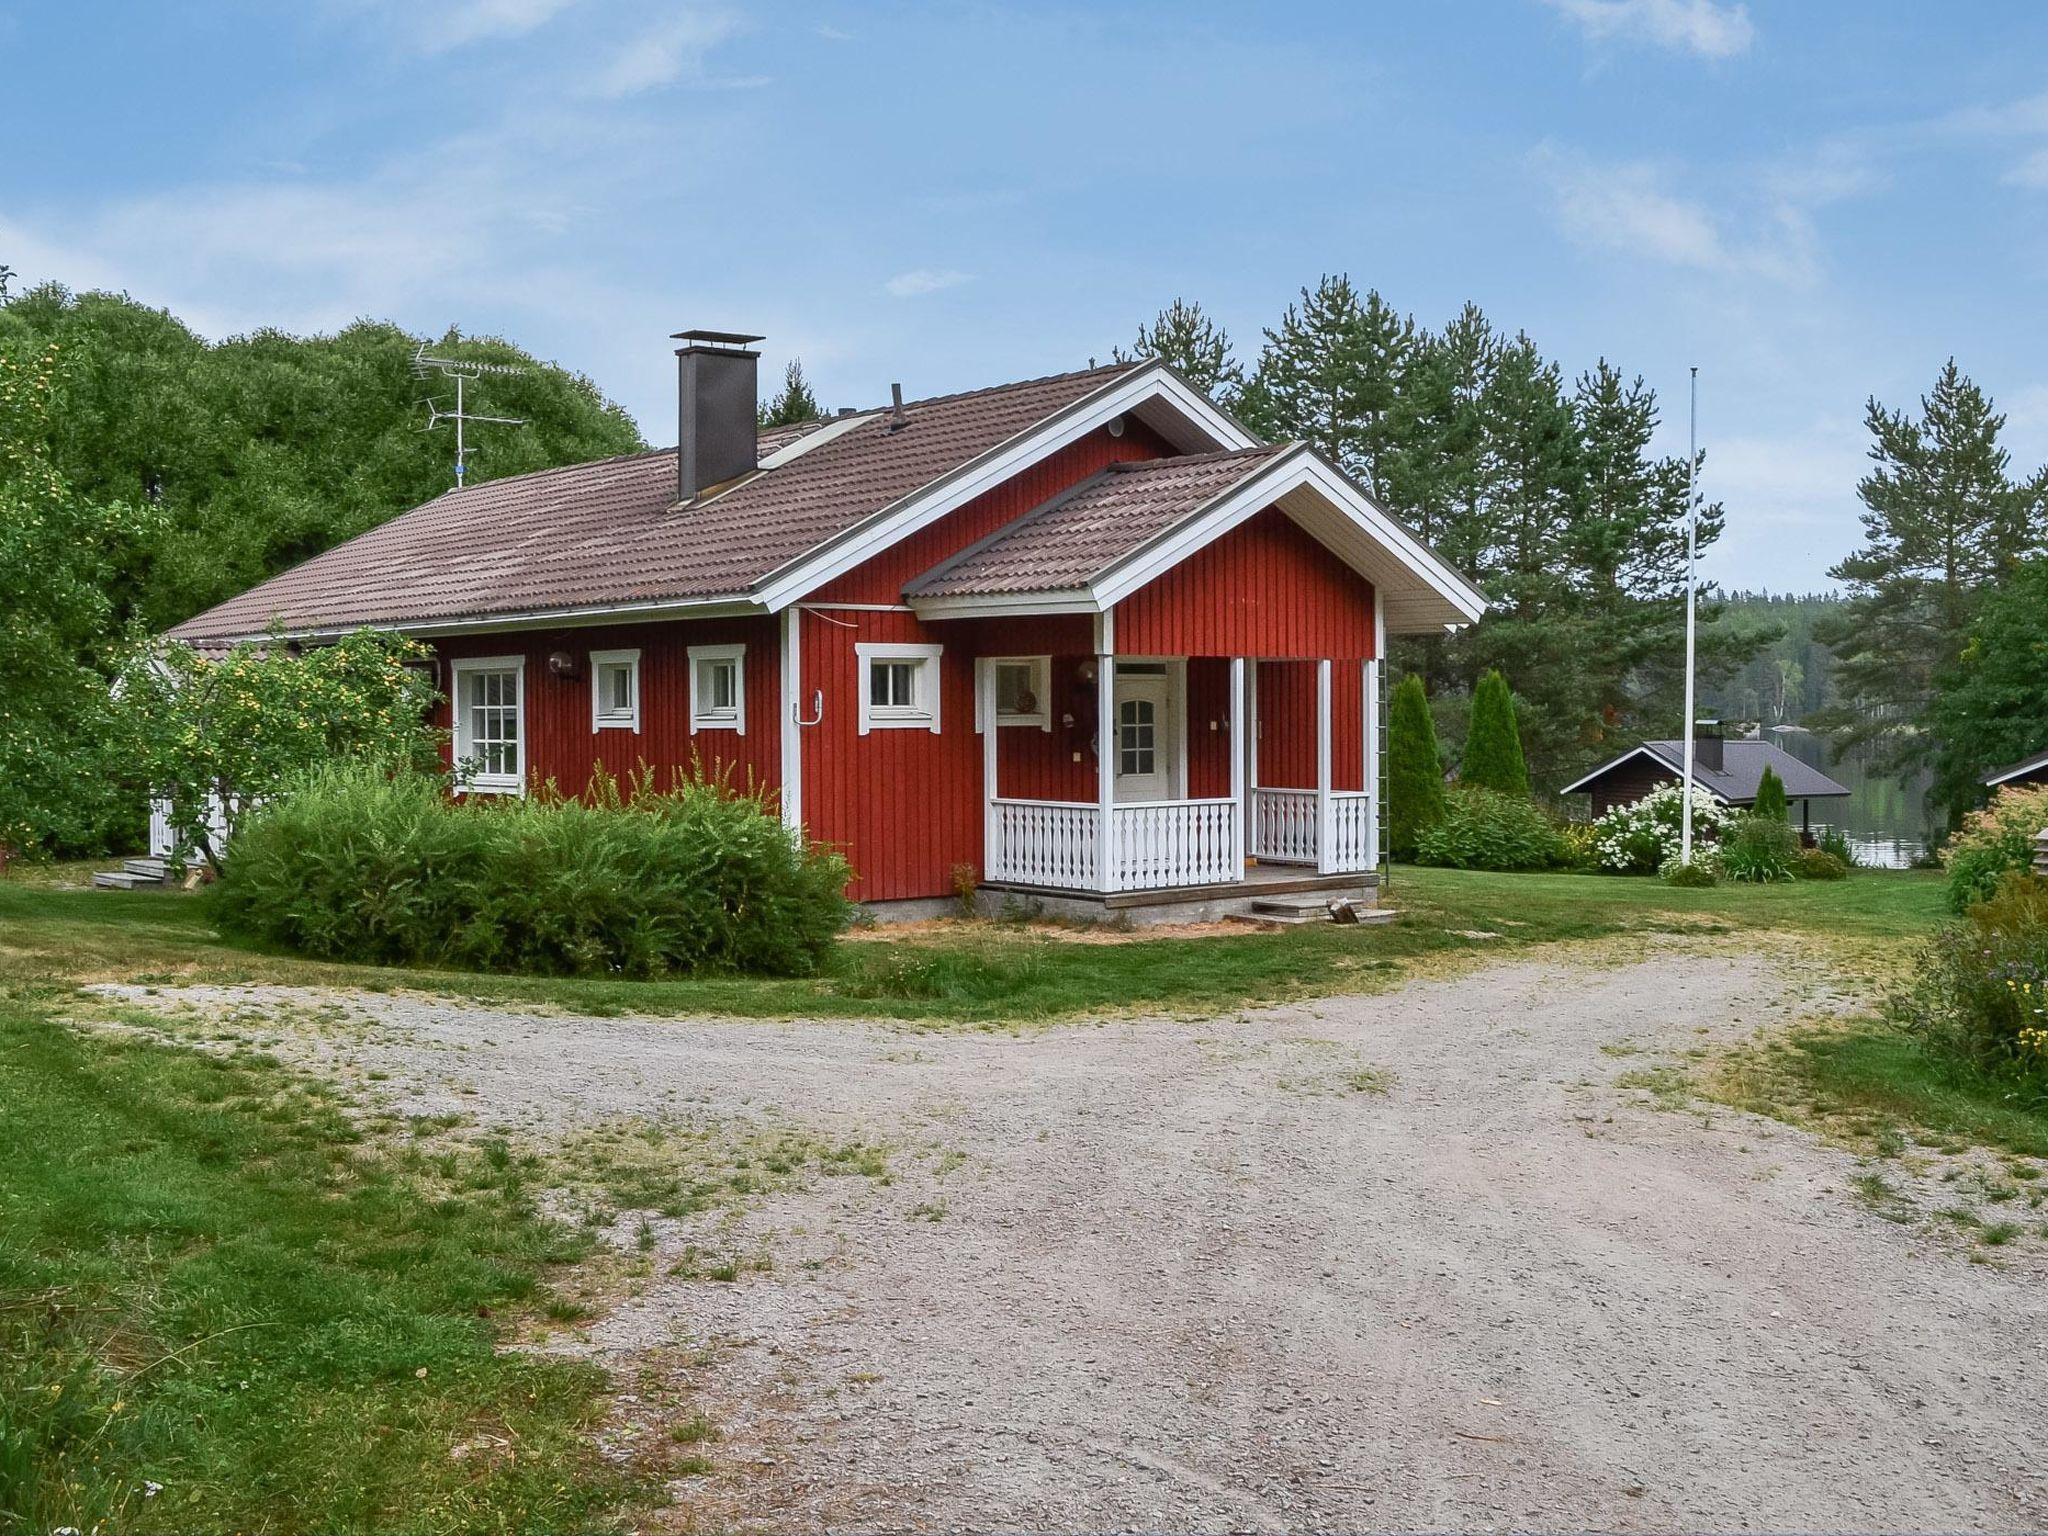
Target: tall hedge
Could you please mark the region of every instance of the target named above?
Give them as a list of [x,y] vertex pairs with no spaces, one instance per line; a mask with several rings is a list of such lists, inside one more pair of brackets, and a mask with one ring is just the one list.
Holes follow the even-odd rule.
[[1392,858],[1408,861],[1415,859],[1420,835],[1442,818],[1444,807],[1442,769],[1434,722],[1421,678],[1410,674],[1394,689],[1389,706],[1387,757],[1387,818],[1389,851]]
[[661,793],[644,780],[623,795],[606,779],[583,801],[554,796],[449,798],[442,778],[344,762],[314,773],[258,811],[235,837],[215,896],[218,920],[229,930],[321,958],[490,971],[647,977],[707,972],[806,974],[816,970],[848,916],[845,860],[796,838],[763,799],[690,778]]
[[1459,780],[1463,784],[1514,796],[1529,796],[1530,784],[1513,698],[1505,677],[1497,670],[1490,670],[1480,678],[1473,699],[1472,713],[1464,754],[1459,767]]
[[1789,805],[1783,782],[1771,767],[1765,766],[1760,779],[1753,807],[1753,814],[1781,822],[1789,822]]

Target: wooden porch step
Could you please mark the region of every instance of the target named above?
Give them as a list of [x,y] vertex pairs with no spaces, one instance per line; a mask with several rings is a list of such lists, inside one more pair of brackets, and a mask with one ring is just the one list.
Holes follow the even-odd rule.
[[161,857],[146,856],[125,859],[122,866],[123,872],[147,879],[163,880],[168,878],[169,872],[167,861]]
[[1271,925],[1295,925],[1319,921],[1339,921],[1332,904],[1343,903],[1349,906],[1352,923],[1378,925],[1392,922],[1398,914],[1396,910],[1369,905],[1342,897],[1301,895],[1256,898],[1250,902],[1248,915],[1252,920]]
[[132,890],[139,889],[163,889],[166,883],[164,877],[132,873],[124,869],[120,871],[103,871],[94,873],[92,883],[95,888]]

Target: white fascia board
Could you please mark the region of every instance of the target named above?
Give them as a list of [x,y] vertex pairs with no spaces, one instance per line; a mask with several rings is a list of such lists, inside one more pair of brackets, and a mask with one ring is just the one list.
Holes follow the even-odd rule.
[[1092,587],[1096,599],[1106,607],[1123,600],[1160,575],[1295,490],[1311,487],[1352,525],[1470,623],[1487,607],[1484,597],[1343,475],[1305,444],[1299,444],[1097,578]]
[[768,612],[780,610],[1060,449],[1152,399],[1168,401],[1224,450],[1256,446],[1258,440],[1165,366],[1157,363],[1112,381],[967,464],[849,528],[757,584],[753,595]]
[[1670,767],[1665,761],[1646,746],[1637,746],[1605,764],[1589,772],[1578,780],[1557,792],[1561,795],[1583,792],[1591,783],[1622,764],[1637,756],[1647,756],[1660,767]]
[[1981,781],[1987,787],[1995,788],[2009,781],[2048,766],[2048,752],[1985,776]]

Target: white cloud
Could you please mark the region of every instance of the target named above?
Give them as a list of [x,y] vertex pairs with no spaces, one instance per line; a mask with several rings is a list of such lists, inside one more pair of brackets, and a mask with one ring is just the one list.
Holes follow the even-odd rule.
[[1707,558],[1711,572],[1728,587],[1784,590],[1790,571],[1823,569],[1846,551],[1844,529],[1854,525],[1857,484],[1870,467],[1866,454],[1867,437],[1859,420],[1841,415],[1814,421],[1802,432],[1710,438],[1705,444],[1701,495],[1725,505],[1728,529]]
[[889,295],[899,298],[917,298],[954,287],[970,281],[970,274],[950,269],[919,268],[900,273],[888,279],[884,286]]
[[739,17],[724,11],[684,9],[642,33],[620,50],[598,74],[593,84],[594,94],[613,100],[681,83],[727,87],[752,86],[766,83],[762,77],[710,78],[705,67],[708,53],[742,31]]
[[2009,184],[2037,190],[2048,190],[2048,146],[2033,151],[2007,171],[2002,179]]
[[1714,59],[1733,57],[1749,49],[1755,34],[1745,4],[1723,4],[1715,0],[1546,0],[1554,9],[1578,26],[1585,36],[1598,43],[1617,39],[1647,43]]
[[449,0],[445,3],[418,4],[415,0],[330,0],[330,8],[342,14],[365,18],[399,37],[402,46],[432,55],[488,41],[522,37],[538,29],[575,4],[577,0]]
[[1703,271],[1760,277],[1795,286],[1811,284],[1823,265],[1814,214],[1818,209],[1874,188],[1882,180],[1856,147],[1838,142],[1825,145],[1810,156],[1741,175],[1727,209],[1674,189],[1674,172],[1646,161],[1604,163],[1546,143],[1532,155],[1532,165],[1550,184],[1561,229],[1576,243]]

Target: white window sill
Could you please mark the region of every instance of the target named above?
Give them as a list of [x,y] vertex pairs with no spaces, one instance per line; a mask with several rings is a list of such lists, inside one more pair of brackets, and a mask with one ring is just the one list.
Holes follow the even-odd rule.
[[522,795],[524,788],[523,784],[518,778],[507,776],[475,777],[456,785],[455,794],[500,795]]

